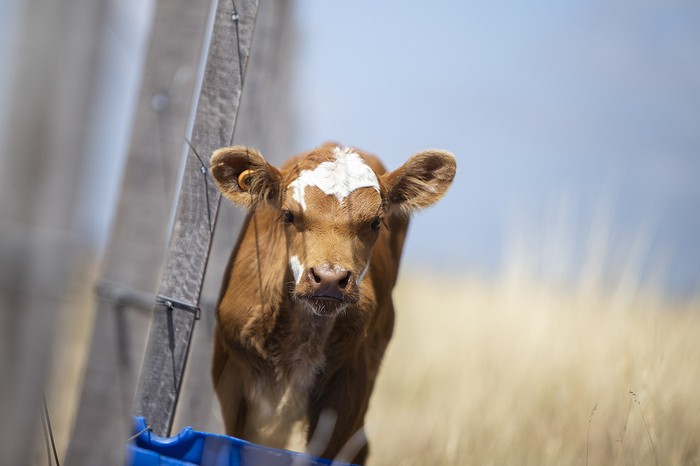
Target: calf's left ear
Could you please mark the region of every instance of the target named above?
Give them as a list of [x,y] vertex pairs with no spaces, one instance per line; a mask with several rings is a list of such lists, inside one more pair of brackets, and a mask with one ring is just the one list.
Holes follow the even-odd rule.
[[453,180],[456,172],[456,159],[451,153],[441,150],[426,150],[413,155],[404,165],[383,177],[384,184],[387,189],[388,208],[390,212],[409,215],[415,210],[427,207],[438,201],[446,192]]
[[224,196],[232,202],[247,208],[252,207],[261,202],[267,202],[277,206],[280,201],[280,188],[281,176],[280,172],[266,161],[258,151],[244,146],[233,146],[218,149],[213,153],[210,162],[211,172],[218,187]]

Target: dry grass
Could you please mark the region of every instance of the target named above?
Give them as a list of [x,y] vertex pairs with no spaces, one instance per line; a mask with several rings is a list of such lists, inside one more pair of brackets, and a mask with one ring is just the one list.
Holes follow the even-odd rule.
[[[523,273],[494,284],[468,277],[443,278],[424,272],[412,275],[405,269],[395,293],[397,325],[373,396],[367,426],[371,441],[370,465],[472,464],[477,465],[700,465],[700,298],[690,302],[671,302],[635,286],[617,285],[613,291],[603,291],[594,280],[583,281],[579,291],[545,285],[540,281],[528,281]],[[65,315],[68,323],[60,328],[53,388],[48,394],[60,454],[65,453],[77,399],[81,364],[90,322],[87,314]],[[38,454],[34,464],[46,464],[43,437],[37,437]],[[92,310],[91,294],[81,297],[83,304],[74,308]]]
[[372,465],[415,464],[542,465],[687,465],[700,463],[700,302],[678,303],[665,302],[658,295],[634,289],[570,291],[521,280],[490,284],[474,279],[457,278],[426,281],[424,273],[420,279],[405,274],[396,291],[397,327],[374,393],[368,418]]

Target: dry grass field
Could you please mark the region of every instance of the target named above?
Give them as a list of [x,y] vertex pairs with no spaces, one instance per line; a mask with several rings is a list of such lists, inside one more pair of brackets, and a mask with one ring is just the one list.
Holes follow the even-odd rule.
[[[492,283],[465,275],[446,277],[427,271],[405,270],[394,293],[398,320],[371,403],[366,427],[371,441],[370,466],[395,465],[700,465],[700,298],[676,303],[642,287],[623,284],[607,290],[587,280],[577,289],[547,285],[541,280],[527,280],[527,274],[514,274]],[[48,394],[59,454],[65,453],[80,392],[78,383],[85,358],[92,315],[92,290],[88,288],[61,318],[52,386]],[[47,464],[43,436],[37,431],[37,453],[32,464]],[[194,426],[204,430],[221,432],[221,427]]]
[[395,292],[398,322],[372,399],[367,427],[371,442],[370,465],[474,464],[478,465],[700,465],[700,300],[674,303],[638,288],[572,290],[528,282],[522,278],[491,284],[472,278],[432,278],[426,273],[419,275],[404,274]]

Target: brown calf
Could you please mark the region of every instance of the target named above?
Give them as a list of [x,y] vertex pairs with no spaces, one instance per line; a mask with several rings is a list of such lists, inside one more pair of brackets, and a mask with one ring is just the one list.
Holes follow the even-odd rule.
[[[450,186],[456,171],[455,158],[446,151],[432,150],[417,153],[396,171],[388,173],[375,157],[353,149],[328,144],[290,160],[279,170],[268,164],[257,151],[239,146],[218,149],[211,158],[211,171],[224,197],[250,210],[229,265],[219,303],[212,376],[228,434],[273,447],[284,448],[294,425],[305,422],[308,440],[314,434],[323,411],[335,414],[335,423],[321,456],[335,458],[349,439],[362,429],[369,400],[383,354],[393,332],[394,312],[391,293],[395,283],[410,212],[437,202]],[[366,445],[346,459],[363,463],[369,450]]]

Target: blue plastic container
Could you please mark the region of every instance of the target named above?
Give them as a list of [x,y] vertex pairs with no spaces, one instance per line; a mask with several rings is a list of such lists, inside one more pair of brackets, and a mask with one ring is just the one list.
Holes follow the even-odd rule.
[[173,437],[167,438],[157,436],[148,429],[144,417],[134,417],[134,431],[136,436],[127,446],[127,465],[132,466],[263,466],[314,466],[321,465],[350,466],[346,463],[340,463],[295,452],[265,447],[232,437],[196,431],[189,427],[184,428],[180,433]]

